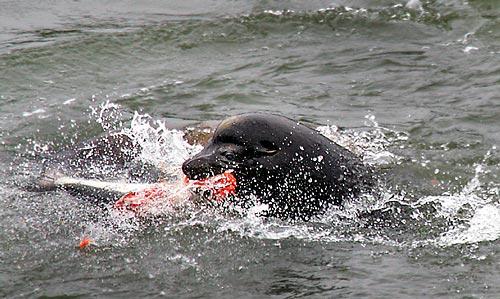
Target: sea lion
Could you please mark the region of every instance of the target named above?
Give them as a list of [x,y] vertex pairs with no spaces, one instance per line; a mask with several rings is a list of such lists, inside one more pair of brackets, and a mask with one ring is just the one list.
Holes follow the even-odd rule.
[[309,220],[312,216],[320,214],[332,205],[339,205],[346,200],[356,196],[365,190],[369,190],[373,183],[373,170],[365,165],[359,157],[314,130],[288,118],[278,115],[263,113],[248,113],[230,117],[219,124],[212,137],[201,152],[183,163],[182,168],[185,175],[191,179],[200,179],[219,174],[227,170],[233,170],[237,181],[237,197],[245,204],[253,198],[269,206],[265,215],[288,219],[298,219]]

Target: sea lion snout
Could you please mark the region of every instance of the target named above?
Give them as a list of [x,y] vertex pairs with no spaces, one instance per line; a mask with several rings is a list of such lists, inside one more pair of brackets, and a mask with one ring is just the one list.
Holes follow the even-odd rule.
[[182,166],[182,170],[186,176],[190,179],[204,179],[222,172],[219,165],[214,161],[213,156],[209,155],[197,155],[192,158],[185,161]]

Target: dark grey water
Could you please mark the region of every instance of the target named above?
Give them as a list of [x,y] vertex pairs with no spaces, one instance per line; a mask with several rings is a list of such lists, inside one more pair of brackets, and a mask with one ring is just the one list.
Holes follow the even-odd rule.
[[[500,294],[500,184],[499,180],[500,106],[500,2],[492,0],[409,1],[360,0],[332,1],[117,1],[0,1],[0,296],[7,297],[241,297],[438,298],[498,298]],[[364,197],[309,223],[289,223],[247,215],[239,218],[212,211],[189,211],[145,224],[114,217],[64,192],[38,193],[23,191],[24,183],[39,174],[42,157],[61,147],[115,129],[135,132],[149,148],[147,160],[176,166],[193,150],[181,142],[179,132],[161,129],[158,119],[170,126],[193,124],[247,111],[271,111],[316,124],[328,136],[354,150],[385,174],[381,182],[382,198]],[[90,235],[98,245],[84,252],[75,248],[83,235]],[[379,224],[359,214],[380,212]],[[151,115],[152,123],[142,122],[135,113]]]

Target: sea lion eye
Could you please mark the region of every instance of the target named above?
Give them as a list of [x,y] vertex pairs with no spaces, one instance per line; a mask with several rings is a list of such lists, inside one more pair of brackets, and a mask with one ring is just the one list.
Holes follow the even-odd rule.
[[224,153],[220,154],[229,160],[235,160],[236,157],[234,153],[233,152],[225,151],[227,152],[222,152]]

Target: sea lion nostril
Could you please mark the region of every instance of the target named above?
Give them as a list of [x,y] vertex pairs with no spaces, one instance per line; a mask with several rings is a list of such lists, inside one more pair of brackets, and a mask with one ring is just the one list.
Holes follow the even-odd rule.
[[196,162],[196,160],[191,159],[186,161],[185,161],[182,166],[182,170],[185,175],[189,178],[192,179],[196,179],[197,173],[199,170],[199,166],[198,168],[196,164],[200,164]]

